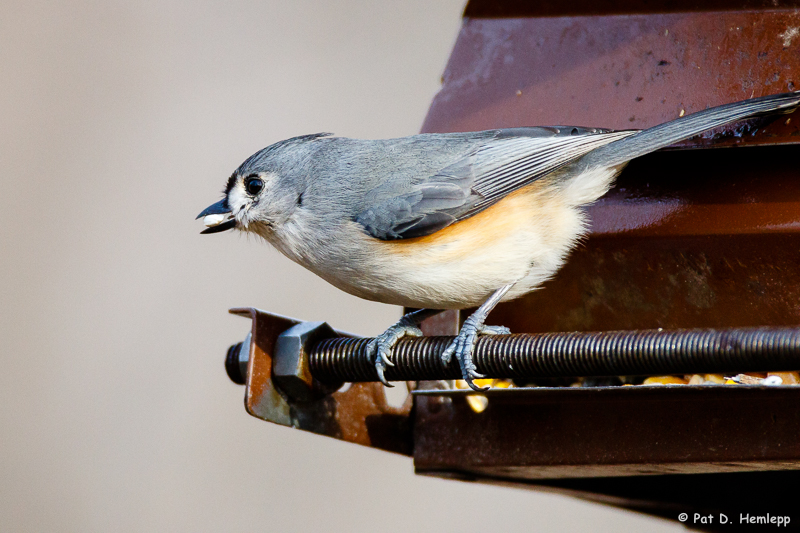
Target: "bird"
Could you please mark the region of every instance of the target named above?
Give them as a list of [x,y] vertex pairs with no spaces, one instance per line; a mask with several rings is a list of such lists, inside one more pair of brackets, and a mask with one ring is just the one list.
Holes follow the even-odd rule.
[[760,97],[713,107],[643,130],[617,130],[571,126],[541,126],[452,133],[429,133],[384,140],[360,140],[320,133],[290,138],[265,147],[244,161],[227,180],[223,198],[198,214],[206,223],[205,235],[234,229],[258,235],[289,258],[347,293],[370,300],[415,309],[370,342],[367,349],[380,381],[389,386],[384,370],[393,364],[391,353],[396,342],[404,336],[421,336],[420,322],[444,310],[477,307],[441,356],[444,365],[457,358],[463,379],[476,391],[483,390],[473,382],[480,377],[472,358],[478,336],[510,334],[506,327],[485,325],[488,314],[499,302],[511,300],[536,289],[555,274],[589,229],[584,207],[604,195],[630,160],[723,125],[756,117],[793,112],[800,104],[799,91]]

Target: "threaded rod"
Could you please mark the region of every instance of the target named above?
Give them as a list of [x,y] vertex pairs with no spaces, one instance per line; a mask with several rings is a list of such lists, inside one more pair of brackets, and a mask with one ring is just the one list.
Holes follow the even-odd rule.
[[[755,328],[659,330],[525,334],[479,337],[473,358],[478,372],[492,378],[584,377],[718,373],[793,370],[800,369],[800,328],[780,327]],[[309,364],[312,375],[323,383],[379,381],[374,366],[365,353],[365,347],[371,339],[333,338],[324,340],[312,347],[309,353]],[[391,381],[458,379],[461,374],[455,357],[446,368],[439,357],[454,337],[402,338],[394,348],[392,359],[396,366],[386,368],[386,378]]]

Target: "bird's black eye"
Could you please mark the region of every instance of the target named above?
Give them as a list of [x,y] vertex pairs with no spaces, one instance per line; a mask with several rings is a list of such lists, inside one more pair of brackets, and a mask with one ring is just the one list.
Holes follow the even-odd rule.
[[263,187],[263,182],[260,178],[256,177],[247,177],[244,182],[245,189],[247,193],[253,196],[258,195],[261,191]]

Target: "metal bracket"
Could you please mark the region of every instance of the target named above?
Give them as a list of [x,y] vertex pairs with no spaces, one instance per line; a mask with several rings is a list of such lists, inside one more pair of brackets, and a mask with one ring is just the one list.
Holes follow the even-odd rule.
[[[298,320],[250,308],[235,308],[230,310],[232,314],[252,318],[252,327],[248,342],[241,347],[242,353],[248,354],[246,382],[245,407],[248,413],[259,419],[371,447],[411,456],[412,446],[410,415],[412,403],[411,394],[400,408],[391,407],[387,402],[381,383],[356,383],[325,396],[309,394],[314,386],[293,373],[296,368],[278,367],[281,377],[277,378],[286,391],[276,387],[274,362],[279,336],[302,323]],[[305,324],[302,331],[295,329],[291,335],[325,334],[319,330],[321,323],[315,323],[313,328]],[[336,336],[353,336],[346,333],[330,329]],[[285,336],[283,343],[292,341]],[[288,393],[294,392],[295,400]]]
[[[731,502],[751,503],[745,488],[771,479],[796,481],[800,454],[797,438],[800,414],[795,407],[800,387],[718,386],[551,388],[488,390],[488,409],[477,414],[468,406],[465,396],[473,391],[433,391],[440,382],[421,382],[415,394],[413,411],[411,394],[400,409],[387,404],[382,384],[373,382],[356,383],[326,395],[310,375],[304,354],[309,344],[331,336],[348,336],[322,323],[306,323],[250,308],[232,309],[231,313],[252,318],[252,329],[239,351],[228,352],[229,370],[247,360],[245,408],[251,415],[270,422],[413,457],[416,474],[552,490],[668,517],[677,508],[727,509]],[[738,491],[720,503],[708,497],[708,490],[696,490],[695,484],[734,484]],[[457,324],[459,315],[451,313],[423,326],[427,334],[449,333]],[[670,490],[663,492],[666,478]]]

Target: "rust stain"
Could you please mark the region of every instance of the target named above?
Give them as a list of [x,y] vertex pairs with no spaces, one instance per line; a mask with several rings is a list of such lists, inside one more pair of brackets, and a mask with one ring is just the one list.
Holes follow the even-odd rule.
[[[360,383],[317,400],[308,402],[289,403],[272,382],[273,349],[278,335],[300,321],[249,308],[235,308],[230,313],[252,318],[252,338],[245,397],[245,406],[249,414],[260,419],[371,447],[406,455],[411,455],[411,424],[409,416],[413,404],[410,395],[403,406],[396,408],[387,404],[382,383]],[[343,332],[336,332],[342,336],[349,336]]]

